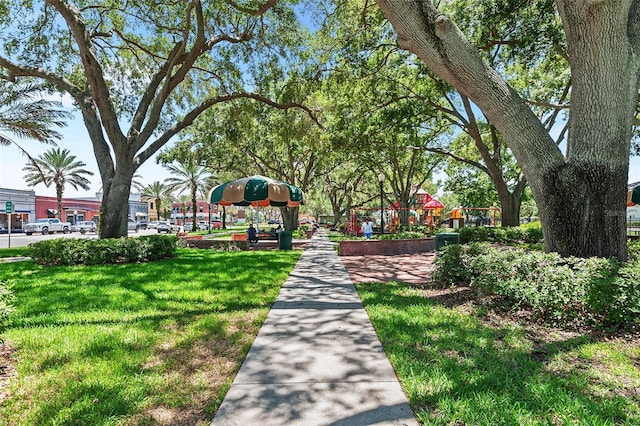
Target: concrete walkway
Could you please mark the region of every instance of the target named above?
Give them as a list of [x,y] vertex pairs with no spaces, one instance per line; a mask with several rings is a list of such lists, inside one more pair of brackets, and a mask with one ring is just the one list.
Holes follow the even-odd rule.
[[340,259],[328,239],[324,230],[320,229],[313,238],[284,285],[215,417],[212,425],[418,425],[410,407],[358,295]]

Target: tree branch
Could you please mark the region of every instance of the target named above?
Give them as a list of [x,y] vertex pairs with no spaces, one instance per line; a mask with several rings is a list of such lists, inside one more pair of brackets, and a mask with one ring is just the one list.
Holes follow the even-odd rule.
[[102,68],[96,56],[90,34],[87,30],[79,11],[74,6],[63,0],[44,0],[53,6],[64,19],[71,32],[78,47],[80,59],[83,63],[88,85],[88,89],[92,92],[93,101],[97,104],[103,128],[111,140],[119,140],[124,138],[118,122],[117,115],[109,97],[104,95],[109,93],[109,89],[105,81]]
[[431,152],[447,156],[457,161],[467,164],[471,166],[479,169],[488,174],[488,169],[484,165],[479,162],[465,158],[454,153],[440,148],[430,148],[426,147],[425,150]]
[[310,108],[304,105],[297,103],[290,103],[280,104],[262,95],[245,92],[239,92],[211,98],[203,102],[192,110],[181,120],[165,132],[146,149],[138,155],[138,164],[142,164],[156,152],[174,136],[182,130],[191,125],[197,117],[209,108],[217,104],[237,99],[252,99],[278,109],[285,110],[293,108],[297,108],[305,111],[310,118],[321,128],[323,128]]
[[243,13],[253,16],[260,16],[267,12],[270,9],[275,6],[277,0],[269,0],[257,9],[252,9],[239,5],[232,0],[227,0],[228,4],[235,9]]

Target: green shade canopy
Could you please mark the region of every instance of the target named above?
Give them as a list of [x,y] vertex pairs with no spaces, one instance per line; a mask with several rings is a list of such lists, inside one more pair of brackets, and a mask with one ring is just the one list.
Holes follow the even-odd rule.
[[218,204],[225,206],[229,205],[262,207],[271,206],[285,206],[294,207],[304,204],[304,194],[301,189],[291,184],[259,175],[255,175],[223,183],[213,188],[209,198],[211,203]]

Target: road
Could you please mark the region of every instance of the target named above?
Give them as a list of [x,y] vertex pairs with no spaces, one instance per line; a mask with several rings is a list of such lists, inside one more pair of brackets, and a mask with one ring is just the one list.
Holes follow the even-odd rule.
[[[88,233],[82,234],[78,232],[66,234],[58,233],[45,235],[39,234],[35,234],[28,236],[23,233],[17,233],[11,234],[10,239],[8,234],[0,234],[0,248],[5,248],[9,247],[9,238],[10,240],[10,247],[22,247],[38,241],[60,238],[76,238],[97,239],[98,237],[97,233]],[[157,233],[154,229],[142,230],[136,233],[135,231],[129,231],[128,235],[132,237],[144,235],[152,235]]]

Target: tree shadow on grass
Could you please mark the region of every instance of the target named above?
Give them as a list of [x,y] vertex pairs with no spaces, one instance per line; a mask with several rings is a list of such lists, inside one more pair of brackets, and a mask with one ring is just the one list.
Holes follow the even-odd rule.
[[512,324],[496,327],[483,324],[473,315],[444,307],[438,302],[426,298],[418,291],[401,283],[359,285],[358,289],[381,340],[419,419],[426,424],[446,424],[459,420],[469,424],[554,424],[561,423],[584,424],[631,424],[638,421],[638,401],[602,391],[608,385],[597,386],[592,383],[598,379],[586,371],[569,367],[569,371],[560,371],[551,364],[576,351],[591,341],[589,336],[577,335],[544,342],[531,342],[523,329]]
[[143,321],[162,321],[172,317],[184,317],[184,321],[189,321],[194,316],[215,312],[230,313],[268,307],[275,299],[280,283],[284,281],[298,258],[271,252],[266,256],[260,253],[239,253],[232,256],[210,252],[193,250],[177,259],[167,259],[155,262],[109,266],[41,267],[29,262],[6,265],[5,275],[15,283],[13,289],[18,310],[14,316],[13,327],[28,327],[40,325],[54,326],[78,323],[91,324]]
[[[181,401],[169,401],[178,417],[186,412],[201,413],[212,402],[207,397],[227,388],[229,379],[243,358],[286,277],[299,257],[286,253],[224,253],[190,250],[182,253],[178,258],[146,263],[109,266],[41,267],[31,262],[10,264],[0,272],[0,279],[13,280],[17,311],[9,330],[24,362],[23,370],[31,379],[20,380],[19,388],[24,397],[8,400],[7,410],[21,413],[33,419],[64,423],[98,424],[114,416],[129,417],[138,413],[141,402],[164,406],[167,398],[176,398]],[[202,389],[200,377],[203,373],[212,378]],[[147,413],[150,422],[155,418],[153,413]],[[38,404],[29,404],[30,399],[38,400]],[[42,398],[46,392],[56,396]]]

